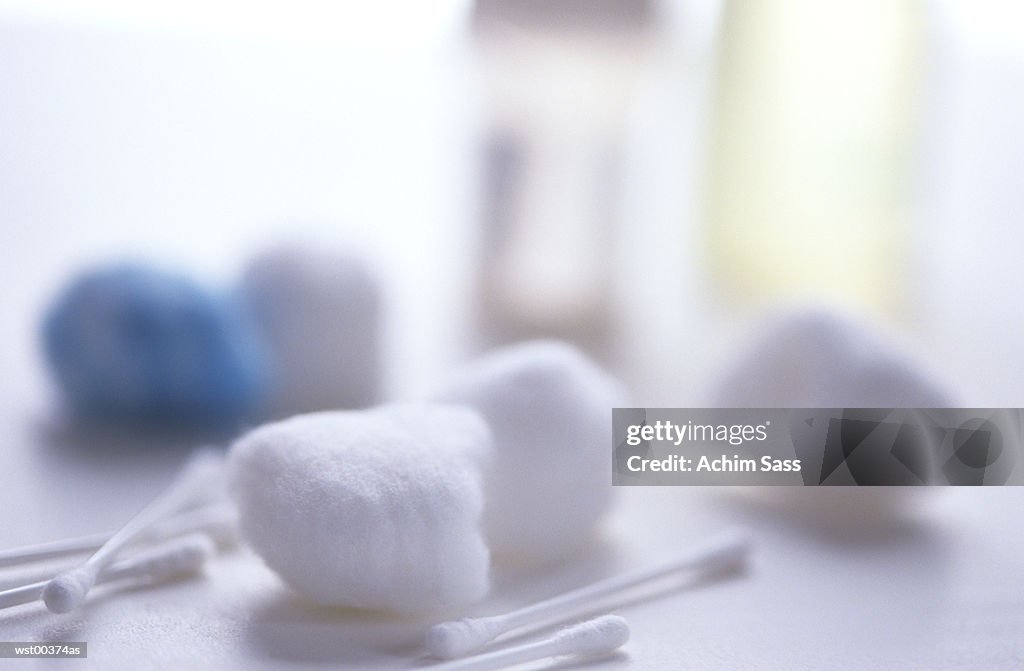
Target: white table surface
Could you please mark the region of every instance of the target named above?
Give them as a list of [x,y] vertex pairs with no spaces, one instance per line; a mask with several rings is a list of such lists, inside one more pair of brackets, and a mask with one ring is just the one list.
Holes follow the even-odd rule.
[[[634,635],[622,654],[584,666],[603,669],[1016,669],[1024,662],[1020,633],[1024,620],[1024,577],[1020,515],[1024,492],[1021,488],[939,491],[914,520],[854,532],[840,524],[828,528],[755,500],[688,488],[633,488],[623,492],[605,542],[585,558],[540,575],[498,576],[494,595],[474,610],[480,613],[498,612],[620,570],[657,561],[716,528],[739,523],[751,529],[757,543],[749,572],[703,585],[682,585],[647,599],[634,600],[612,609],[628,618]],[[100,595],[78,613],[52,616],[37,604],[19,607],[0,616],[0,631],[7,640],[84,640],[89,642],[89,660],[61,660],[68,668],[304,668],[413,669],[426,665],[419,643],[428,619],[398,620],[316,608],[293,596],[257,558],[243,550],[215,561],[201,578],[152,589]],[[116,523],[133,504],[142,502],[167,468],[162,459],[136,459],[136,468],[96,464],[85,469],[79,457],[55,447],[40,457],[37,437],[24,446],[22,468],[5,470],[5,522],[15,516],[20,534],[5,523],[4,542],[48,537],[80,527],[101,528]],[[577,668],[576,663],[539,664],[530,668]],[[821,491],[801,490],[808,502]]]

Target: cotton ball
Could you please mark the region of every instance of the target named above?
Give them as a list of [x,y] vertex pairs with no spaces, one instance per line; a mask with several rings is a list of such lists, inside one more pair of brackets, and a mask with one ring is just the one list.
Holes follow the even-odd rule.
[[484,421],[471,409],[440,404],[386,406],[364,411],[340,411],[306,414],[263,426],[240,438],[231,449],[229,464],[231,489],[239,509],[242,534],[264,561],[297,591],[319,604],[404,613],[425,611],[474,602],[485,596],[489,588],[489,553],[480,528],[483,495],[477,463],[490,451],[490,433]]
[[256,332],[240,308],[180,274],[139,265],[127,264],[96,268],[76,278],[57,298],[50,307],[43,324],[42,337],[46,360],[69,405],[84,418],[169,424],[232,424],[251,414],[262,401],[266,386],[266,360]]
[[[713,407],[878,408],[931,408],[956,406],[954,396],[907,353],[886,338],[845,317],[818,307],[783,313],[768,325],[748,350],[738,356],[713,389],[711,396]],[[891,486],[869,488],[824,486],[799,488],[760,488],[744,491],[789,507],[791,512],[813,520],[842,521],[845,527],[869,526],[913,510],[923,503],[928,488]],[[917,482],[908,476],[907,483]]]
[[746,352],[737,357],[712,391],[712,404],[716,407],[803,407],[814,408],[853,407],[894,408],[907,407],[950,407],[955,403],[947,390],[907,354],[881,336],[849,319],[823,309],[814,308],[789,312],[776,318]]
[[269,345],[275,375],[274,410],[282,415],[319,410],[368,407],[378,401],[380,394],[380,289],[378,280],[360,257],[340,252],[294,246],[281,246],[266,251],[251,261],[242,280],[242,298],[254,313]]
[[550,341],[534,341],[494,351],[463,372],[438,396],[441,400],[462,403],[481,411],[494,434],[495,450],[486,485],[485,530],[495,559],[512,564],[539,564],[562,558],[585,546],[611,502],[611,410],[624,398],[619,384],[571,345]]

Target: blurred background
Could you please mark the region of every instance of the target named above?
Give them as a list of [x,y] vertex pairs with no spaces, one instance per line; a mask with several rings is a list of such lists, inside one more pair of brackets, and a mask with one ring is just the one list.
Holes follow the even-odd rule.
[[128,256],[163,261],[218,280],[230,280],[254,249],[282,238],[333,239],[376,257],[387,281],[386,373],[389,391],[403,396],[426,387],[454,361],[488,344],[541,334],[575,339],[625,376],[650,400],[673,406],[689,400],[706,364],[762,314],[791,303],[815,302],[889,325],[956,381],[969,405],[1019,405],[1024,362],[1017,349],[1024,313],[1013,307],[1023,285],[1016,258],[1024,233],[1017,223],[1024,144],[1020,18],[1003,2],[875,2],[846,6],[808,2],[616,1],[383,3],[357,8],[310,1],[284,4],[182,3],[161,7],[106,0],[99,2],[4,2],[0,7],[0,194],[5,228],[4,367],[27,388],[37,387],[33,325],[48,297],[81,265]]
[[[143,501],[181,455],[155,456],[131,471],[122,452],[74,456],[58,447],[38,448],[41,425],[57,405],[37,343],[43,309],[74,272],[92,263],[138,257],[180,268],[211,283],[232,284],[252,254],[283,239],[317,240],[354,250],[372,261],[384,283],[382,352],[385,398],[409,398],[429,393],[454,365],[493,345],[544,335],[573,340],[627,382],[637,406],[699,406],[718,374],[773,313],[802,304],[835,309],[900,341],[968,407],[1024,405],[1024,279],[1019,258],[1024,245],[1024,9],[1006,2],[741,0],[386,0],[374,3],[183,1],[172,3],[0,0],[0,315],[1,415],[10,432],[0,456],[6,467],[4,504],[31,507],[36,499],[78,503],[76,511],[51,503],[5,520],[2,539],[12,545],[100,527],[120,520],[121,508],[94,494],[98,477],[116,485],[120,500]],[[1019,527],[1019,494],[990,491],[962,494],[952,508],[1001,532]],[[899,548],[896,566],[915,567],[955,545],[928,535],[923,545]],[[989,565],[1008,571],[1021,548],[990,539]],[[996,584],[961,566],[957,594]],[[1022,621],[1019,600],[985,612],[1001,623]],[[803,542],[783,533],[780,547]],[[858,565],[845,547],[836,556]]]

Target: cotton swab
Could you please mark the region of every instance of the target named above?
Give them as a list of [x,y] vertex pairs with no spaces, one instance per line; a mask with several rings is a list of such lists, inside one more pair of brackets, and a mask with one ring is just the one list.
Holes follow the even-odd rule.
[[660,565],[614,577],[571,591],[503,615],[464,619],[438,624],[428,630],[425,641],[428,650],[433,656],[444,659],[451,659],[471,654],[506,632],[543,621],[553,621],[571,614],[578,609],[606,597],[678,572],[701,570],[724,570],[737,567],[744,561],[749,551],[750,543],[746,534],[738,531],[729,531],[719,535],[675,558]]
[[205,534],[195,533],[183,537],[115,563],[101,574],[100,582],[128,579],[155,583],[196,572],[211,558],[216,555],[216,546],[213,540]]
[[630,632],[628,624],[624,618],[614,615],[605,615],[564,629],[548,639],[453,662],[431,667],[431,671],[488,671],[551,657],[573,655],[590,657],[610,654],[622,646],[629,640]]
[[[137,579],[155,583],[193,573],[199,570],[209,558],[217,552],[212,540],[204,534],[194,533],[174,540],[113,564],[98,576],[96,582],[100,584],[125,579]],[[0,592],[0,609],[31,602],[41,597],[50,581],[45,580]]]
[[[237,515],[232,505],[224,503],[209,506],[205,506],[178,514],[159,524],[152,527],[152,533],[148,533],[131,546],[133,551],[145,544],[147,547],[192,533],[200,533],[210,538],[221,552],[234,547],[240,542]],[[15,566],[14,561],[10,565],[16,572],[17,581],[5,580],[1,582],[13,585],[51,579],[57,572],[71,567],[76,563],[53,566],[53,562],[65,555],[51,552],[46,556],[33,556]],[[84,539],[96,538],[95,545],[83,547],[73,554],[96,550],[112,533],[80,537]],[[49,551],[49,545],[64,544],[69,541],[59,541],[30,547],[39,547]],[[34,570],[25,569],[31,560],[36,564]],[[69,539],[76,542],[80,539]]]
[[[140,537],[139,541],[161,541],[194,532],[201,532],[208,536],[219,546],[231,546],[237,542],[237,515],[231,506],[225,503],[199,507],[185,511],[153,526],[149,532]],[[14,548],[0,552],[0,568],[53,559],[97,550],[112,537],[114,532],[101,532],[87,535]]]
[[71,538],[18,547],[0,552],[0,567],[5,567],[52,559],[96,550],[113,535],[112,532],[101,532],[92,534]]
[[220,548],[234,547],[240,540],[237,512],[232,504],[225,502],[202,506],[184,511],[153,525],[151,533],[145,534],[145,541],[156,541],[168,539],[196,532],[206,535]]
[[160,495],[117,532],[80,566],[58,574],[46,584],[42,597],[48,609],[55,613],[69,612],[81,604],[103,569],[111,564],[122,550],[143,535],[155,523],[179,510],[206,493],[221,479],[223,459],[209,451],[203,450],[191,457],[174,482]]

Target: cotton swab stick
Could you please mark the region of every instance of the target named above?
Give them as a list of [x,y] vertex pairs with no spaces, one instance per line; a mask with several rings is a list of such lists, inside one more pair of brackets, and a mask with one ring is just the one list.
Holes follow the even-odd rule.
[[145,541],[156,541],[168,539],[196,532],[206,535],[220,548],[234,547],[240,540],[238,524],[238,515],[234,505],[225,502],[193,508],[179,513],[161,522],[154,524],[150,533],[145,534]]
[[13,548],[0,552],[0,567],[5,567],[40,561],[93,551],[98,548],[112,536],[112,532],[100,532],[87,535]]
[[[212,540],[204,534],[194,533],[168,542],[161,546],[141,552],[136,555],[113,564],[98,576],[96,582],[100,584],[123,579],[137,579],[155,583],[193,573],[199,570],[209,558],[217,552]],[[0,609],[31,602],[39,599],[50,581],[44,580],[38,582],[0,592]]]
[[630,632],[628,624],[624,618],[614,615],[605,615],[564,629],[548,639],[431,667],[431,671],[491,671],[509,666],[558,656],[575,655],[591,657],[610,654],[622,646],[629,640]]
[[714,537],[681,555],[660,565],[610,578],[502,615],[464,619],[438,624],[428,630],[425,642],[429,653],[437,658],[451,659],[471,654],[506,632],[543,621],[553,621],[571,614],[581,607],[592,604],[606,597],[678,572],[702,570],[724,570],[734,568],[744,561],[749,551],[750,542],[746,534],[738,531],[729,531]]
[[[159,541],[195,532],[201,532],[209,536],[220,546],[231,546],[237,541],[237,515],[228,503],[198,507],[179,513],[158,524],[154,524],[150,531],[139,537],[139,541]],[[0,551],[0,567],[8,567],[94,551],[99,548],[113,536],[114,532],[101,532],[77,537],[19,547]]]
[[[149,546],[192,533],[200,533],[210,538],[221,551],[230,550],[240,542],[236,511],[231,504],[221,503],[187,510],[153,526],[151,531],[131,546],[134,551],[144,543]],[[113,533],[104,533],[8,550],[3,554],[19,561],[8,561],[8,567],[13,567],[16,572],[15,579],[0,580],[0,590],[7,585],[18,585],[52,578],[57,572],[73,566],[75,562],[54,566],[53,561],[71,554],[93,551],[102,545]],[[36,568],[29,570],[24,568],[32,562]]]
[[155,523],[167,517],[209,491],[222,477],[223,459],[208,450],[202,450],[190,458],[175,481],[160,495],[117,532],[80,566],[60,573],[48,582],[43,591],[42,598],[48,609],[55,613],[66,613],[80,605],[104,568],[110,565],[121,551],[140,537]]

